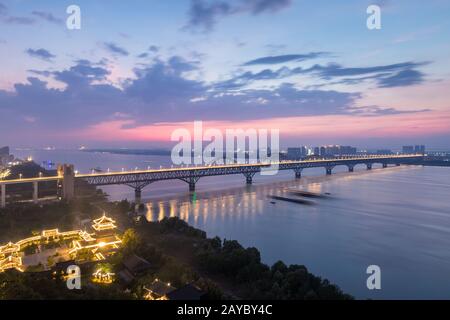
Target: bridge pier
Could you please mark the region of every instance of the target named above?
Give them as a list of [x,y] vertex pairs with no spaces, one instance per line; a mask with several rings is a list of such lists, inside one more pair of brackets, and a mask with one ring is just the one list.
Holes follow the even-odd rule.
[[248,173],[244,173],[244,175],[246,179],[246,183],[247,185],[251,185],[253,180],[253,176],[257,173],[253,172],[246,172]]
[[326,175],[332,175],[332,171],[333,167],[326,167]]
[[396,163],[396,166],[400,166],[401,164],[400,163]]
[[196,184],[200,178],[201,177],[188,177],[190,178],[181,179],[179,180],[185,181],[189,186],[189,190],[190,192],[194,192],[195,190]]
[[5,208],[6,206],[6,186],[7,185],[3,184],[1,186],[1,202],[0,206],[1,208]]
[[372,165],[373,164],[369,163],[365,165],[367,165],[367,170],[372,170]]
[[382,166],[382,168],[387,168],[388,166],[388,164],[387,163],[383,163]]
[[36,203],[38,202],[38,181],[34,181],[33,184],[33,202]]
[[354,165],[348,165],[348,172],[354,172]]
[[140,187],[136,187],[134,191],[135,191],[135,205],[138,206],[141,204],[142,194],[142,188]]
[[300,179],[302,176],[302,172],[303,168],[295,168],[294,170],[295,174],[295,178],[298,179]]

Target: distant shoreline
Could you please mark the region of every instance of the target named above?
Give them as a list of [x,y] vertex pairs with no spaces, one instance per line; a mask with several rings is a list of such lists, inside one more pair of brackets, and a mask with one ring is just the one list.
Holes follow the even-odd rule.
[[109,153],[113,154],[132,155],[149,155],[164,156],[168,156],[172,154],[169,150],[161,149],[85,149],[79,151],[88,152],[92,152]]

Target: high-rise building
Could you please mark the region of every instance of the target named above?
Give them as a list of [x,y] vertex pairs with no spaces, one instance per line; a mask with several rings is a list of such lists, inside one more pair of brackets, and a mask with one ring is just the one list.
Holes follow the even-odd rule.
[[376,151],[376,154],[379,155],[385,155],[392,154],[392,150],[388,149],[380,149]]
[[414,153],[421,154],[425,154],[425,145],[416,145],[414,148]]
[[410,145],[411,146],[403,146],[402,149],[402,153],[405,154],[410,154],[414,153],[414,146]]
[[0,148],[0,166],[6,166],[8,162],[10,162],[12,161],[14,157],[8,153],[10,152],[8,145],[4,147]]
[[316,154],[314,155],[329,156],[352,155],[353,155],[357,153],[357,148],[349,146],[331,145],[326,146],[316,147],[314,152]]
[[290,148],[287,149],[287,158],[291,160],[298,160],[306,156],[307,154],[307,148],[304,146],[300,147]]
[[3,156],[9,156],[9,153],[10,151],[8,146],[7,146],[0,148],[0,157]]

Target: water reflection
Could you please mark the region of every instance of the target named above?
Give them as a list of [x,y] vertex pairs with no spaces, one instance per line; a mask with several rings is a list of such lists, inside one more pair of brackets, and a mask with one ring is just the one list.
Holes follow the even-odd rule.
[[[147,221],[159,221],[166,217],[177,217],[197,227],[206,224],[206,222],[214,224],[228,218],[230,218],[237,222],[255,218],[259,215],[265,214],[264,207],[270,203],[274,211],[278,202],[271,200],[270,196],[274,195],[295,198],[288,193],[296,189],[321,194],[323,193],[322,182],[314,182],[313,178],[305,178],[301,180],[282,181],[251,186],[235,187],[231,189],[208,191],[203,191],[186,194],[186,193],[161,200],[161,197],[148,200],[146,204],[147,209],[145,214]],[[327,179],[320,177],[316,177],[315,179],[319,181],[323,181]]]

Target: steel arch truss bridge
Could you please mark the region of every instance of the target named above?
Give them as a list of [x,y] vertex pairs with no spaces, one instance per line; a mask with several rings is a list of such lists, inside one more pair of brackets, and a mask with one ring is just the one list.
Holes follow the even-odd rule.
[[270,170],[271,166],[280,170],[293,170],[297,178],[301,177],[302,170],[308,168],[324,167],[327,174],[331,174],[334,167],[341,165],[347,166],[349,171],[353,171],[354,165],[363,164],[370,170],[373,164],[379,163],[386,167],[389,165],[412,164],[419,164],[424,157],[421,155],[402,155],[400,156],[377,156],[351,157],[328,159],[293,161],[284,161],[275,163],[239,164],[233,164],[206,166],[173,168],[154,170],[114,172],[77,175],[75,179],[83,179],[92,185],[100,186],[122,184],[135,188],[141,189],[154,181],[179,179],[188,183],[192,191],[195,187],[195,183],[202,177],[228,175],[239,174],[243,174],[248,184],[252,184],[252,179],[255,174],[265,170]]

